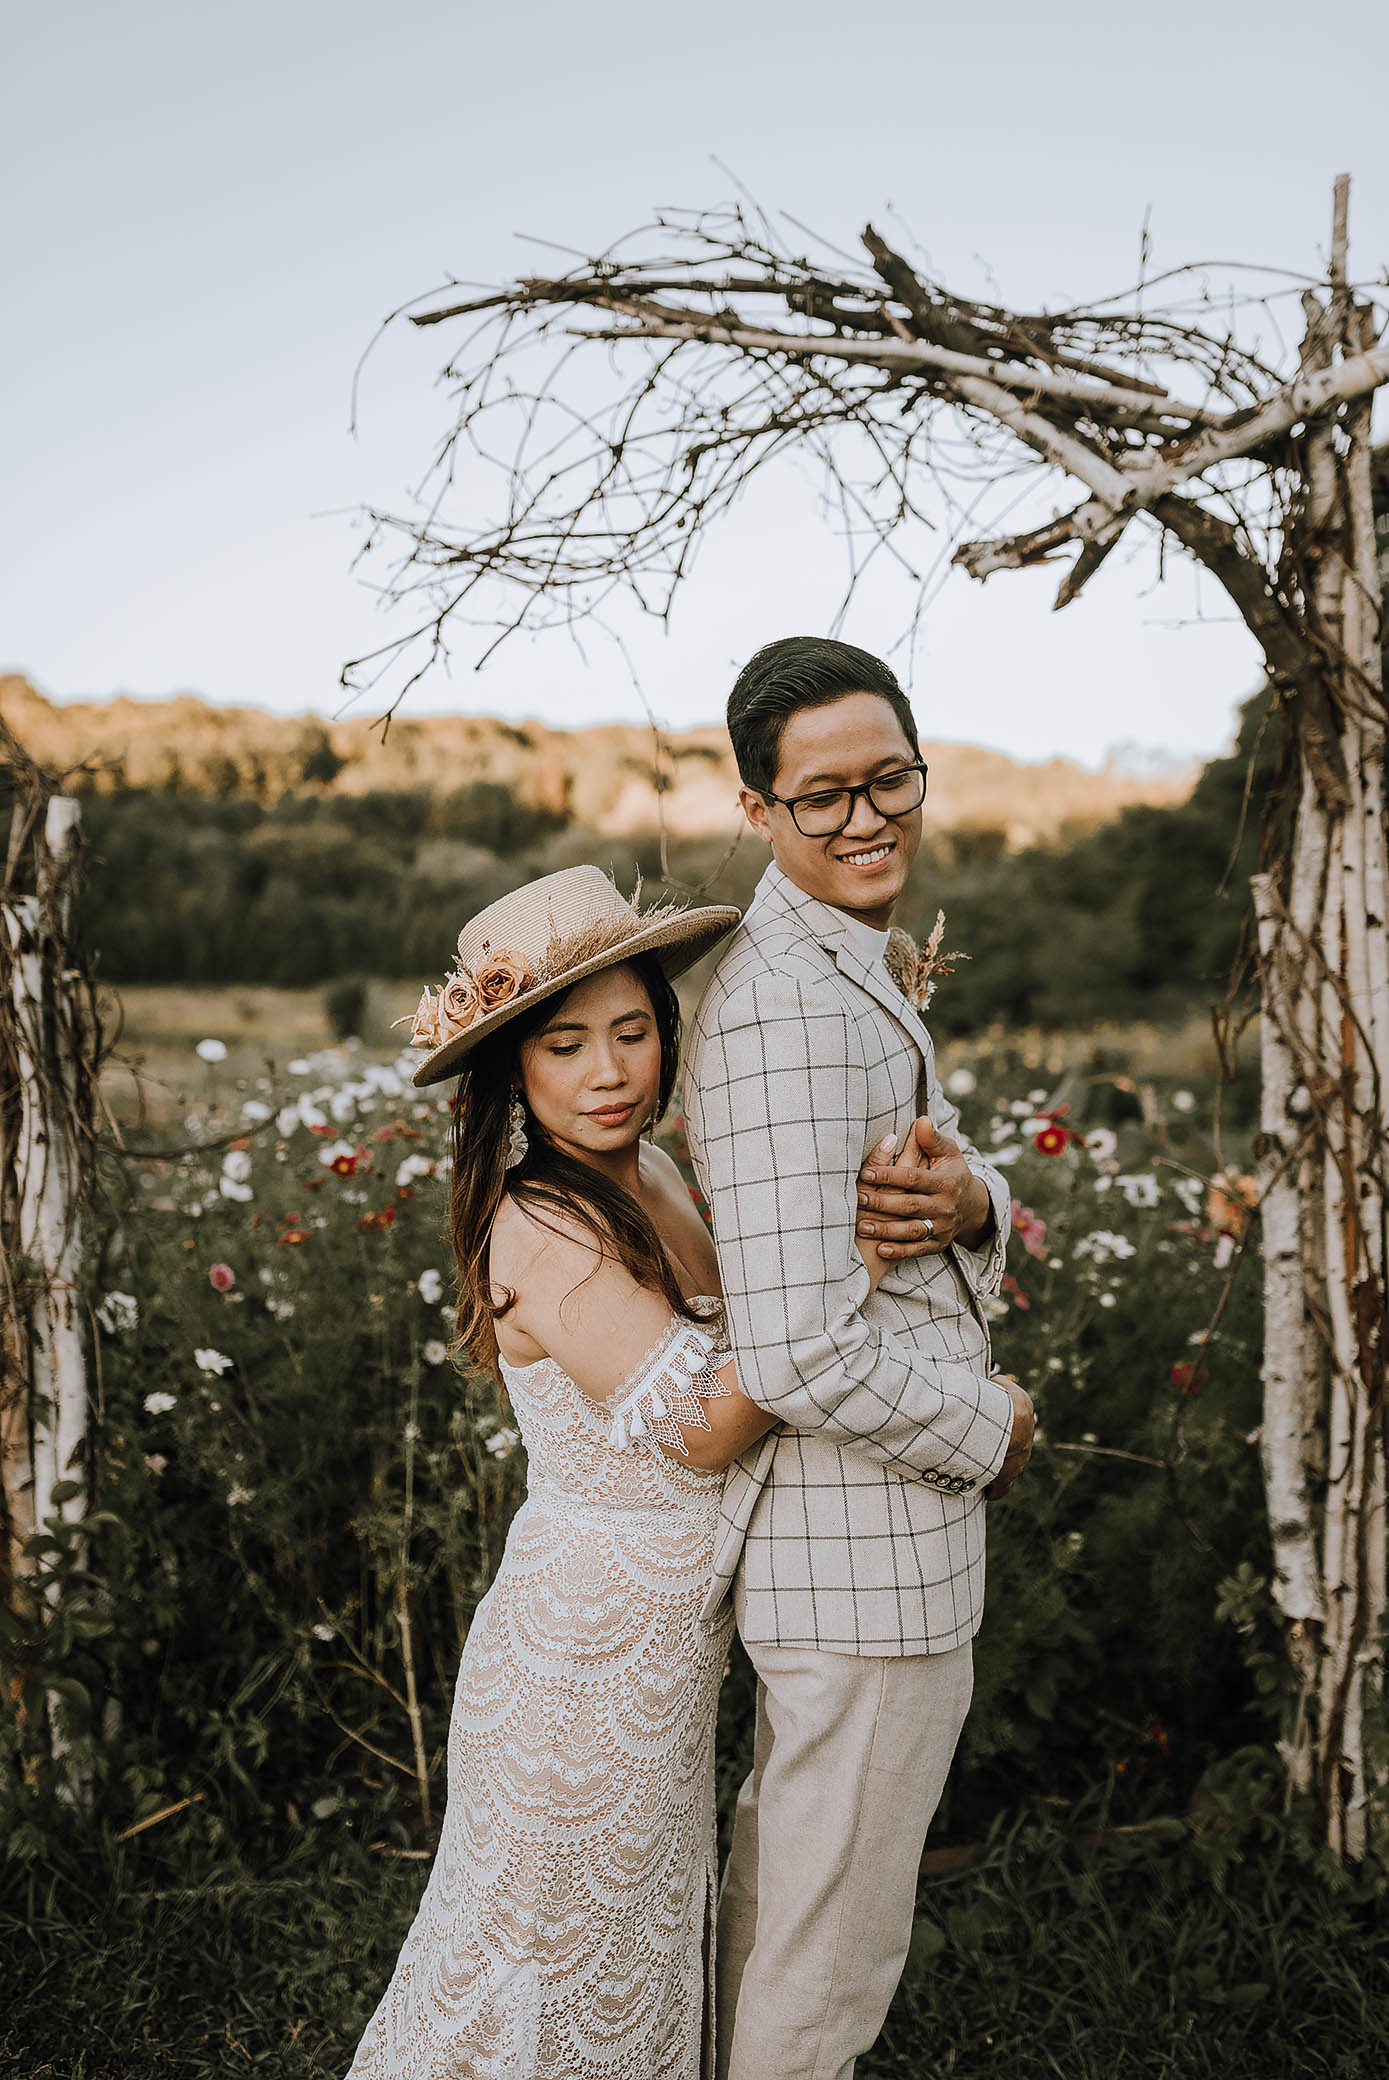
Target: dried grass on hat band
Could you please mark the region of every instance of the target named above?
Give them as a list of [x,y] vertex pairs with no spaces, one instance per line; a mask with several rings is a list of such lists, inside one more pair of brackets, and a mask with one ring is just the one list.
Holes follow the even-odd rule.
[[459,934],[459,965],[434,994],[427,987],[413,1016],[411,1044],[431,1048],[412,1079],[420,1087],[454,1074],[463,1058],[479,1041],[516,1016],[608,965],[651,953],[672,978],[694,963],[740,920],[732,906],[708,906],[690,910],[671,902],[641,913],[598,868],[585,865],[540,878],[484,909]]

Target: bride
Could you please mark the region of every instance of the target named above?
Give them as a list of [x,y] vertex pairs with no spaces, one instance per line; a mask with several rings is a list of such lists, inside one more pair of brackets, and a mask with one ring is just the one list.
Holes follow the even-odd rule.
[[[494,1585],[478,1608],[462,1655],[448,1742],[448,1799],[439,1848],[418,1914],[351,2068],[350,2080],[697,2080],[713,2072],[714,1719],[733,1615],[702,1625],[723,1472],[774,1420],[741,1395],[721,1333],[714,1246],[673,1161],[641,1137],[669,1103],[678,1068],[679,1012],[671,981],[738,921],[731,908],[637,912],[595,867],[549,875],[484,910],[460,934],[458,971],[416,1011],[414,1041],[427,1047],[415,1084],[457,1075],[451,1220],[460,1278],[459,1337],[475,1363],[499,1370],[528,1448],[529,1484]],[[872,1282],[884,1269],[868,1245]]]

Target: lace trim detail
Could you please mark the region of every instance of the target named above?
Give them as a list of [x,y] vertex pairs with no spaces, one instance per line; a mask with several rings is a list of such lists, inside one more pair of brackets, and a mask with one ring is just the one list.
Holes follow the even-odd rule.
[[703,1402],[730,1396],[731,1390],[719,1379],[714,1365],[727,1362],[730,1353],[711,1330],[688,1323],[672,1323],[672,1328],[645,1358],[614,1398],[608,1444],[615,1452],[635,1449],[646,1439],[689,1456],[681,1425],[709,1432]]

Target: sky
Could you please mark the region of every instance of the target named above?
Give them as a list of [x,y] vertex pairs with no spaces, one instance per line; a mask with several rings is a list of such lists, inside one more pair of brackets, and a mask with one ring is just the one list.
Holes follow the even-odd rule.
[[[9,24],[3,249],[11,312],[0,342],[0,393],[8,400],[0,542],[0,667],[24,671],[53,699],[196,692],[215,702],[338,713],[343,663],[401,630],[352,565],[365,504],[400,508],[446,424],[439,334],[392,333],[365,364],[355,434],[349,426],[354,368],[386,312],[449,277],[496,283],[537,267],[535,237],[592,253],[660,208],[710,206],[744,190],[849,248],[868,218],[906,221],[941,279],[965,293],[1051,306],[1120,289],[1135,279],[1145,218],[1153,270],[1186,261],[1238,258],[1314,272],[1325,264],[1333,176],[1352,172],[1352,272],[1382,279],[1389,259],[1389,157],[1383,149],[1389,8],[1355,0],[1336,17],[1345,63],[1313,62],[1306,12],[1290,0],[1174,0],[1157,12],[1075,0],[1059,11],[1002,0],[981,11],[924,0],[785,6],[726,0],[676,10],[623,0],[504,7],[467,0],[242,0],[234,10],[152,0],[53,2]],[[906,652],[910,592],[884,578],[855,602],[842,633],[895,658],[927,736],[1100,764],[1115,746],[1186,757],[1219,751],[1259,673],[1255,645],[1220,594],[1172,557],[1160,582],[1150,551],[1116,557],[1074,606],[1053,615],[1054,571],[948,578]],[[828,631],[844,583],[844,554],[805,471],[788,466],[711,535],[667,630],[632,613],[579,647],[560,632],[506,644],[480,672],[481,634],[460,629],[452,663],[411,692],[406,713],[462,711],[566,724],[642,718],[637,685],[668,727],[716,721],[739,663],[773,635]]]

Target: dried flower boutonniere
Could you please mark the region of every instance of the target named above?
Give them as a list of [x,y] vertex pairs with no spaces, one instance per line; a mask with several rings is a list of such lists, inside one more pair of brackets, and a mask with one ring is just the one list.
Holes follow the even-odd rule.
[[970,956],[957,951],[942,955],[940,951],[946,924],[945,911],[938,910],[935,925],[924,947],[919,950],[911,934],[897,926],[891,929],[884,959],[886,968],[910,1004],[920,1011],[925,1011],[931,1003],[937,981],[954,972],[954,965]]

